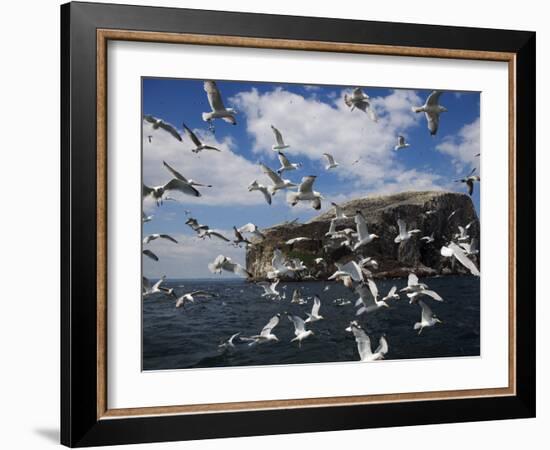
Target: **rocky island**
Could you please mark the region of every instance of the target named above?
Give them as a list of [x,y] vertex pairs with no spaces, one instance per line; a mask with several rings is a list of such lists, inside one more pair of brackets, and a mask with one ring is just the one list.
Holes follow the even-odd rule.
[[[479,219],[469,195],[454,192],[436,191],[416,191],[380,196],[372,196],[355,199],[339,204],[347,218],[337,220],[337,230],[356,227],[353,216],[360,210],[367,222],[369,233],[376,233],[379,238],[353,252],[349,247],[340,245],[325,234],[329,231],[331,221],[335,216],[334,208],[305,223],[289,222],[273,226],[262,231],[266,239],[254,241],[254,245],[248,247],[246,255],[246,268],[253,276],[254,281],[266,279],[267,272],[271,270],[271,262],[274,250],[279,248],[287,258],[299,258],[310,270],[301,279],[325,279],[336,270],[335,263],[345,263],[355,258],[370,256],[380,264],[373,272],[373,278],[405,277],[413,270],[418,276],[427,276],[468,273],[467,269],[450,258],[443,257],[440,252],[441,247],[447,243],[459,232],[459,226],[465,227],[469,223],[468,235],[479,243]],[[408,229],[418,229],[422,231],[398,245],[393,240],[398,234],[397,219],[405,221]],[[290,245],[284,243],[296,237],[310,238]],[[420,238],[432,235],[435,241],[427,243]],[[323,262],[315,263],[316,258],[323,258]]]

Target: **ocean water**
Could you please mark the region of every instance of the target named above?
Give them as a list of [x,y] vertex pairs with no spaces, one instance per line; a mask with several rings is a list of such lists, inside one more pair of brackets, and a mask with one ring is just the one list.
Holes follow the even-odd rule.
[[[480,355],[480,279],[472,276],[447,276],[420,279],[444,298],[445,302],[438,302],[426,296],[421,297],[444,323],[426,329],[419,335],[413,329],[414,323],[420,320],[421,311],[419,305],[410,305],[404,293],[399,300],[392,302],[390,307],[356,317],[354,304],[358,296],[338,282],[281,282],[278,287],[279,292],[286,292],[286,300],[274,301],[261,296],[263,288],[244,281],[231,279],[207,280],[171,280],[164,283],[166,287],[185,285],[175,291],[180,294],[200,289],[215,293],[220,297],[195,299],[195,303],[176,309],[174,299],[158,294],[143,299],[142,364],[143,370],[150,370],[334,362],[360,360],[353,334],[345,331],[351,320],[357,320],[370,336],[373,350],[377,347],[379,336],[385,334],[390,348],[385,359],[398,359],[476,356]],[[308,325],[316,333],[302,342],[302,347],[290,342],[294,335],[294,326],[283,313],[288,312],[306,319],[306,313],[311,311],[313,300],[309,297],[307,305],[290,304],[293,290],[300,286],[305,298],[319,294],[321,301],[320,313],[325,319]],[[236,348],[223,350],[218,348],[219,343],[239,331],[243,337],[258,334],[271,317],[281,312],[280,324],[272,331],[281,340],[252,346],[235,338]],[[399,289],[406,286],[407,279],[377,280],[379,291],[383,297],[394,284]],[[336,306],[332,301],[337,298],[349,299],[353,303],[345,306]],[[323,291],[328,284],[329,290]]]

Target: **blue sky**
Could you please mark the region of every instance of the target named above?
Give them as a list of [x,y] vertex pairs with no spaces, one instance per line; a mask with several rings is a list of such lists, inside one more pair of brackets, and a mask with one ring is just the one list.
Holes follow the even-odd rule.
[[[157,240],[147,246],[160,257],[159,263],[144,259],[144,275],[152,277],[187,278],[212,276],[205,265],[221,253],[244,264],[244,251],[213,240],[199,241],[184,223],[186,208],[200,221],[232,238],[231,229],[249,222],[265,227],[296,218],[304,222],[319,213],[304,203],[292,208],[286,201],[286,192],[278,191],[270,207],[259,192],[248,192],[246,187],[254,179],[265,185],[271,184],[259,168],[258,161],[274,169],[279,167],[277,153],[270,149],[274,139],[270,124],[277,126],[290,146],[285,153],[292,162],[302,162],[302,169],[283,174],[297,184],[305,175],[317,175],[314,188],[325,196],[322,211],[330,210],[330,201],[342,202],[356,197],[412,190],[448,190],[466,192],[463,184],[452,181],[478,166],[480,93],[444,91],[439,102],[449,110],[442,114],[438,133],[434,137],[429,134],[424,115],[412,112],[410,107],[422,105],[431,90],[390,89],[364,87],[379,117],[376,123],[360,110],[350,111],[343,101],[343,95],[354,87],[303,85],[230,81],[217,81],[225,103],[238,111],[236,127],[217,119],[214,135],[202,119],[202,112],[210,111],[202,80],[144,78],[143,83],[143,112],[163,119],[181,130],[183,121],[205,141],[221,148],[222,153],[205,151],[197,155],[190,151],[193,145],[186,135],[181,143],[162,130],[151,130],[149,123],[143,123],[143,182],[148,185],[159,185],[168,182],[171,176],[162,165],[163,159],[187,177],[214,186],[199,189],[202,195],[199,199],[171,194],[179,202],[169,201],[158,209],[152,202],[144,201],[144,210],[155,218],[143,226],[143,234],[168,233],[180,240],[178,244]],[[341,166],[329,171],[325,170],[324,151],[333,154]],[[403,134],[412,146],[399,152],[393,150],[398,134]],[[479,214],[479,184],[472,199]]]

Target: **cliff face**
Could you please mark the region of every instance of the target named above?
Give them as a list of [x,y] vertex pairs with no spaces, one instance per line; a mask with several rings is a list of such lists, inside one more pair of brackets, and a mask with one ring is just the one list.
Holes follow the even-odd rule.
[[[407,192],[392,195],[361,198],[349,201],[340,205],[348,218],[338,220],[336,229],[355,228],[354,217],[356,211],[360,209],[366,220],[369,232],[377,234],[380,238],[362,247],[354,253],[346,246],[330,248],[324,246],[332,241],[325,236],[335,215],[333,208],[304,224],[288,223],[279,225],[263,230],[266,239],[247,248],[246,261],[247,270],[251,272],[256,280],[264,279],[268,271],[272,270],[271,263],[274,249],[279,248],[288,258],[300,258],[316,278],[325,279],[336,270],[334,262],[345,263],[354,258],[366,256],[373,257],[379,264],[379,268],[372,271],[375,277],[391,277],[406,276],[412,269],[420,276],[468,273],[462,266],[440,255],[440,248],[455,234],[459,232],[458,226],[464,226],[473,221],[467,234],[479,241],[479,221],[471,199],[465,194],[437,191]],[[398,233],[397,218],[405,221],[408,229],[420,229],[422,232],[399,244],[393,242]],[[307,237],[313,240],[298,242],[291,246],[284,243],[294,237]],[[423,236],[429,236],[433,233],[435,241],[427,244],[419,239]],[[323,258],[325,263],[315,265],[315,258]]]

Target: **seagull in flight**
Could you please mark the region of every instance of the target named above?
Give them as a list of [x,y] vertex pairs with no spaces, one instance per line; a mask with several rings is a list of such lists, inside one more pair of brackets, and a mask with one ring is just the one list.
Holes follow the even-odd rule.
[[425,327],[430,327],[442,322],[422,300],[419,300],[418,303],[421,308],[421,321],[414,324],[414,330],[419,330],[418,335],[420,335]]
[[263,288],[265,292],[260,296],[265,297],[274,297],[279,298],[281,294],[280,293],[276,288],[280,281],[281,280],[277,279],[272,283],[266,282],[258,282],[257,285]]
[[306,330],[306,326],[304,320],[298,316],[288,314],[287,316],[289,320],[293,323],[295,330],[294,332],[295,336],[290,342],[293,342],[297,341],[300,349],[303,342],[302,341],[315,333],[311,330]]
[[218,255],[213,262],[208,264],[208,267],[211,272],[220,274],[224,271],[230,272],[244,277],[249,279],[253,275],[249,272],[239,264],[234,262],[230,258],[223,255]]
[[383,297],[382,301],[386,302],[388,300],[397,300],[401,298],[397,292],[396,294],[397,288],[396,286],[393,286],[385,297]]
[[357,209],[355,217],[355,221],[357,230],[357,243],[353,247],[353,251],[355,251],[361,247],[371,242],[375,239],[380,237],[378,235],[373,233],[369,233],[367,226],[366,221],[361,211]]
[[175,307],[177,308],[184,307],[186,303],[190,303],[194,302],[195,297],[215,297],[215,295],[205,291],[199,290],[188,293],[187,293],[177,298]]
[[349,217],[345,215],[342,207],[334,202],[331,202],[331,204],[334,208],[335,212],[335,219],[346,219]]
[[277,172],[280,176],[285,171],[295,170],[300,168],[301,167],[301,163],[291,163],[288,159],[285,154],[280,151],[278,153],[278,158],[281,164],[281,166],[277,171]]
[[433,232],[430,236],[424,236],[420,238],[420,240],[425,241],[426,245],[427,244],[431,243],[435,241],[434,234]]
[[309,316],[308,317],[305,321],[305,323],[315,322],[324,319],[323,315],[318,314],[321,306],[321,301],[318,295],[314,295],[314,302],[312,308],[311,313],[305,313]]
[[146,223],[151,221],[152,220],[154,216],[153,215],[147,216],[143,211],[142,214],[142,223]]
[[429,290],[427,285],[424,283],[419,283],[418,277],[414,273],[410,273],[408,277],[408,283],[407,287],[401,289],[400,292],[405,292],[409,299],[409,303],[415,303],[420,295],[425,295],[429,296],[435,300],[442,302],[443,298],[439,294],[432,290]]
[[[389,308],[389,305],[383,300],[378,300],[378,289],[375,282],[371,278],[367,278],[367,286],[363,283],[359,284],[355,289],[355,292],[360,295],[355,304],[357,306],[363,305],[356,311],[356,315],[358,316],[364,313],[368,313],[373,312],[383,307]],[[369,294],[368,296],[369,291],[372,297],[372,302],[370,299]]]
[[331,154],[327,153],[323,153],[323,155],[327,160],[328,164],[325,167],[326,170],[329,170],[338,167],[339,165],[334,159],[334,158]]
[[387,341],[385,337],[381,336],[379,340],[379,345],[373,354],[370,339],[364,330],[359,325],[353,324],[350,327],[354,335],[356,342],[359,355],[362,362],[369,362],[383,359],[389,349]]
[[143,198],[150,196],[156,200],[157,206],[161,205],[163,202],[163,196],[166,192],[171,191],[177,191],[189,195],[196,197],[200,197],[201,195],[199,191],[188,183],[185,182],[176,178],[174,178],[168,182],[164,185],[150,187],[143,184],[142,195],[143,193]]
[[454,256],[463,266],[469,270],[472,275],[476,276],[480,276],[480,272],[475,264],[466,254],[464,249],[460,246],[453,242],[449,242],[446,246],[442,246],[440,251],[441,255],[446,257],[450,257]]
[[265,235],[259,231],[259,228],[254,224],[252,223],[248,223],[237,229],[241,233],[249,233],[256,238],[263,240],[265,239]]
[[283,137],[281,133],[277,128],[272,125],[271,126],[271,127],[274,133],[277,142],[278,143],[271,146],[274,151],[278,151],[287,148],[291,147],[290,146],[285,144]]
[[[286,189],[298,186],[287,179],[282,179],[278,174],[264,164],[260,162],[260,166],[263,172],[269,177],[273,184],[268,187],[268,191],[271,195],[275,194],[277,190],[281,190]],[[250,191],[250,185],[249,188]]]
[[165,239],[177,244],[179,242],[168,234],[150,234],[143,239],[143,243],[144,245],[149,243],[154,240],[161,238],[161,239]]
[[396,151],[409,147],[410,147],[410,144],[405,142],[405,137],[401,135],[398,136],[397,144],[394,148],[395,152]]
[[411,238],[414,234],[419,233],[422,231],[418,229],[415,229],[407,231],[407,226],[405,222],[401,219],[397,220],[399,230],[399,234],[395,237],[394,241],[395,243],[399,243],[405,241],[406,241]]
[[300,288],[296,288],[293,292],[292,298],[290,303],[300,305],[307,304],[307,300],[304,299]]
[[165,281],[166,277],[167,276],[162,276],[155,284],[151,285],[151,283],[149,279],[145,277],[142,277],[142,294],[144,298],[146,297],[154,294],[163,292],[160,288],[161,284]]
[[378,119],[376,114],[370,103],[370,98],[367,94],[363,92],[362,88],[358,87],[353,90],[351,97],[346,94],[344,97],[344,101],[347,106],[351,108],[351,112],[356,108],[366,113],[372,121],[377,122]]
[[236,121],[235,116],[236,112],[234,109],[225,107],[219,90],[215,81],[204,81],[204,89],[207,94],[208,101],[211,108],[211,112],[202,112],[202,120],[211,124],[213,119],[221,119],[231,124],[236,125]]
[[249,192],[255,191],[259,191],[263,194],[266,201],[270,206],[272,202],[272,196],[267,187],[263,185],[258,183],[256,179],[253,182],[249,184],[248,189]]
[[242,242],[246,245],[250,245],[252,243],[242,235],[242,233],[236,228],[238,227],[234,226],[233,227],[235,238],[233,241],[233,244],[238,247]]
[[473,174],[476,170],[476,168],[473,168],[469,175],[461,179],[455,180],[455,182],[458,182],[465,183],[468,189],[468,193],[470,196],[473,194],[474,188],[474,183],[476,182],[480,182],[480,176],[474,175]]
[[466,255],[466,256],[470,256],[479,254],[479,250],[476,238],[471,238],[470,243],[462,242],[461,241],[458,245],[463,248]]
[[198,233],[199,233],[203,230],[208,230],[210,226],[201,224],[200,225],[196,218],[190,217],[186,220],[185,224],[189,226],[192,230]]
[[224,349],[234,348],[236,346],[235,345],[233,341],[240,336],[241,333],[239,332],[234,334],[228,339],[229,340],[224,341],[219,345],[218,346],[219,348]]
[[273,253],[271,264],[273,270],[272,270],[267,273],[267,278],[272,279],[278,278],[284,276],[294,277],[294,270],[287,265],[286,259],[282,253],[280,249],[275,249]]
[[288,194],[287,199],[291,206],[295,206],[299,201],[311,201],[311,206],[316,210],[321,210],[321,200],[325,198],[318,192],[313,190],[313,183],[315,182],[316,176],[307,176],[303,177],[301,183],[298,188],[298,192],[292,192]]
[[216,147],[208,145],[203,144],[201,141],[193,131],[188,127],[187,127],[185,123],[182,123],[185,132],[194,144],[195,146],[196,147],[191,150],[193,153],[198,153],[204,150],[211,150],[220,152],[221,150]]
[[424,105],[419,107],[412,107],[412,111],[416,113],[424,112],[427,120],[427,124],[431,135],[434,136],[437,132],[439,125],[439,119],[440,113],[449,111],[447,109],[439,104],[439,99],[443,91],[434,90],[428,97]]
[[250,341],[249,346],[256,344],[260,344],[272,341],[278,342],[279,340],[275,334],[271,331],[279,324],[280,318],[280,314],[277,314],[270,319],[270,320],[264,327],[261,331],[259,335],[256,335],[248,337],[242,337],[241,340]]
[[[145,115],[144,120],[148,122],[153,124],[152,127],[155,130],[160,128],[166,131],[179,141],[183,141],[181,136],[174,126],[162,120],[163,119],[156,118],[151,115]],[[150,138],[149,141],[150,143]]]
[[213,237],[215,237],[226,242],[231,242],[229,241],[231,240],[224,236],[220,233],[213,230],[207,229],[206,230],[202,229],[203,230],[200,230],[198,234],[198,238],[203,239],[207,237],[210,239]]
[[360,266],[353,259],[347,263],[343,265],[339,263],[335,263],[336,268],[337,266],[337,271],[330,276],[327,280],[339,280],[345,277],[349,277],[351,280],[359,282],[364,280],[363,272]]

